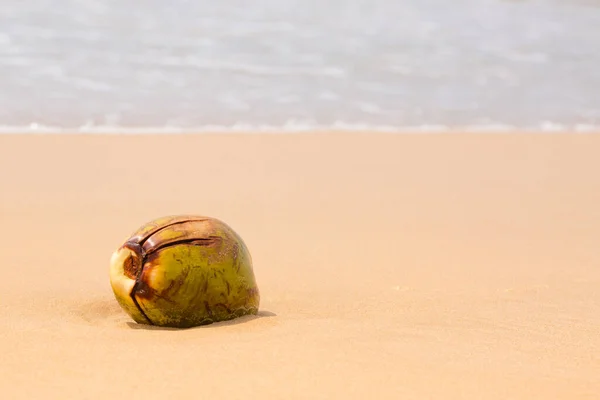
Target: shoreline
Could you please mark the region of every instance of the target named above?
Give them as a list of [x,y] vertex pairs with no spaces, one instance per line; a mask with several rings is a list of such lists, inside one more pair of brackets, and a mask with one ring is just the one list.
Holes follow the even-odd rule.
[[84,126],[73,128],[56,127],[33,124],[27,127],[11,126],[0,126],[0,135],[30,134],[37,135],[122,135],[195,134],[244,134],[248,135],[265,134],[322,134],[326,133],[339,134],[458,134],[465,133],[488,134],[510,134],[514,133],[527,134],[595,134],[600,133],[600,125],[588,124],[564,124],[548,122],[533,126],[516,126],[504,124],[477,124],[461,126],[449,126],[438,124],[427,124],[412,126],[371,125],[363,124],[334,124],[328,125],[294,124],[275,125],[263,124],[234,124],[230,126],[212,125],[185,128],[179,127],[149,127],[89,126]]

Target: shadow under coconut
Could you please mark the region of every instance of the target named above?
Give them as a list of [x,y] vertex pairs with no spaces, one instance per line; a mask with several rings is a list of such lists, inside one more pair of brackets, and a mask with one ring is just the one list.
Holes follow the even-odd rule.
[[132,321],[125,323],[132,329],[151,330],[174,331],[184,331],[192,329],[204,329],[217,328],[225,326],[231,326],[240,324],[263,318],[276,317],[278,314],[265,310],[259,310],[256,315],[247,315],[235,318],[230,320],[217,322],[186,328],[160,327],[162,326],[140,324]]

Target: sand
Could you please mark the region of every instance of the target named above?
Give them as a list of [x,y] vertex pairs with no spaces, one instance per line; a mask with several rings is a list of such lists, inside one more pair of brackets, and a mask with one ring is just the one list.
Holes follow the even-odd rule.
[[[6,399],[198,399],[335,399],[600,399],[600,134],[395,134],[317,132],[312,134],[97,135],[0,135],[0,355],[0,394]],[[260,315],[184,331],[136,325],[117,305],[108,282],[108,264],[111,254],[136,227],[155,217],[183,213],[207,215],[224,220],[243,237],[251,252],[261,295]]]

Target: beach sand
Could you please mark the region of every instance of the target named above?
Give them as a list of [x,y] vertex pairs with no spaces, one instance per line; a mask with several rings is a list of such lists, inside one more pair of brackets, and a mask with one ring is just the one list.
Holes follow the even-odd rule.
[[[199,398],[224,399],[600,399],[600,134],[508,134],[392,134],[323,132],[311,134],[91,135],[0,135],[0,278],[0,390],[4,399],[184,399]],[[138,227],[154,217],[181,213],[207,215],[227,221],[244,239],[251,252],[261,295],[260,315],[188,330],[159,329],[135,324],[117,305],[109,285],[108,265],[112,252]]]

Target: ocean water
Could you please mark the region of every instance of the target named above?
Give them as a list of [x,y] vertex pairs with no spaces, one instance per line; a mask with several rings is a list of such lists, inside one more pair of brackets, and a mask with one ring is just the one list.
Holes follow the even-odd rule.
[[592,129],[600,126],[600,0],[402,0],[220,0],[170,0],[40,0],[32,1],[4,0],[0,9],[0,131],[88,130],[154,130],[253,129],[291,130],[321,127],[394,130],[427,128],[504,127],[555,129]]

